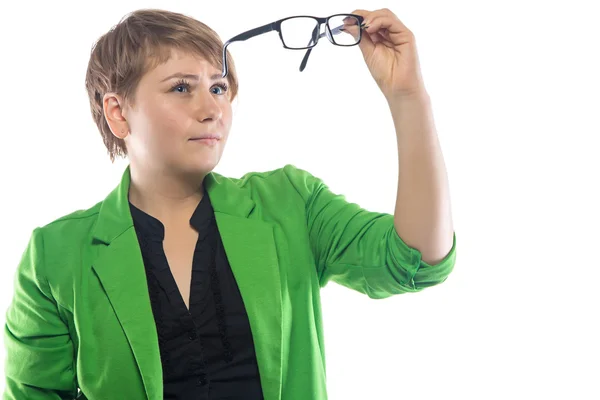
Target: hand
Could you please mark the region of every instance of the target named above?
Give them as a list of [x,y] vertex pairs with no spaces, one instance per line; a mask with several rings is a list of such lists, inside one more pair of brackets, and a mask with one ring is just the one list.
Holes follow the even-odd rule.
[[372,76],[388,101],[396,100],[403,97],[424,93],[425,89],[420,68],[414,35],[389,9],[385,8],[371,12],[358,9],[351,13],[364,17],[367,28],[362,31],[362,38],[359,45],[366,63]]

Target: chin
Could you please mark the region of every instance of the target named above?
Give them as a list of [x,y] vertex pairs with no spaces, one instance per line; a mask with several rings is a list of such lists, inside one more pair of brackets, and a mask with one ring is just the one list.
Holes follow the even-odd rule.
[[200,160],[194,160],[187,165],[185,169],[192,173],[208,173],[212,171],[218,164],[219,160],[213,160],[204,159]]

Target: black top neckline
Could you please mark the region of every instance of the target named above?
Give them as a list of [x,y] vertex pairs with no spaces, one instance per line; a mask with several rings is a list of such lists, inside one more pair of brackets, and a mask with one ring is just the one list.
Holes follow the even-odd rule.
[[[150,240],[162,242],[164,240],[165,232],[164,224],[160,220],[137,207],[129,201],[130,211],[138,231]],[[206,233],[208,227],[214,218],[214,214],[209,196],[205,190],[202,198],[195,209],[190,219],[190,223],[201,235]]]

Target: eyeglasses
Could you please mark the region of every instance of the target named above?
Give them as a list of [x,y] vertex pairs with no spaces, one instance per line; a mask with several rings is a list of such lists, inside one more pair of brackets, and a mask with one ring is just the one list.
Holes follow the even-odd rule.
[[[328,17],[300,16],[287,17],[237,35],[228,40],[223,47],[223,79],[228,73],[226,50],[228,45],[236,41],[243,41],[261,34],[276,30],[278,32],[284,48],[295,50],[307,50],[300,66],[301,72],[305,69],[309,55],[318,42],[319,38],[326,36],[332,44],[345,47],[354,46],[360,43],[362,36],[364,17],[353,14],[335,14]],[[320,27],[325,22],[325,33],[320,33]],[[304,44],[308,39],[308,44]]]

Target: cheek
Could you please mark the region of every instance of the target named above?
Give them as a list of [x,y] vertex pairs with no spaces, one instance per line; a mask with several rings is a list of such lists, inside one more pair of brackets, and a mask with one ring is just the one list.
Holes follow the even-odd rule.
[[222,122],[224,126],[227,130],[228,131],[232,124],[232,108],[230,103],[222,108]]
[[159,140],[181,134],[185,133],[186,126],[189,122],[184,110],[180,107],[176,107],[165,102],[161,103],[159,102],[146,111],[146,118],[150,125],[148,126],[149,132]]

